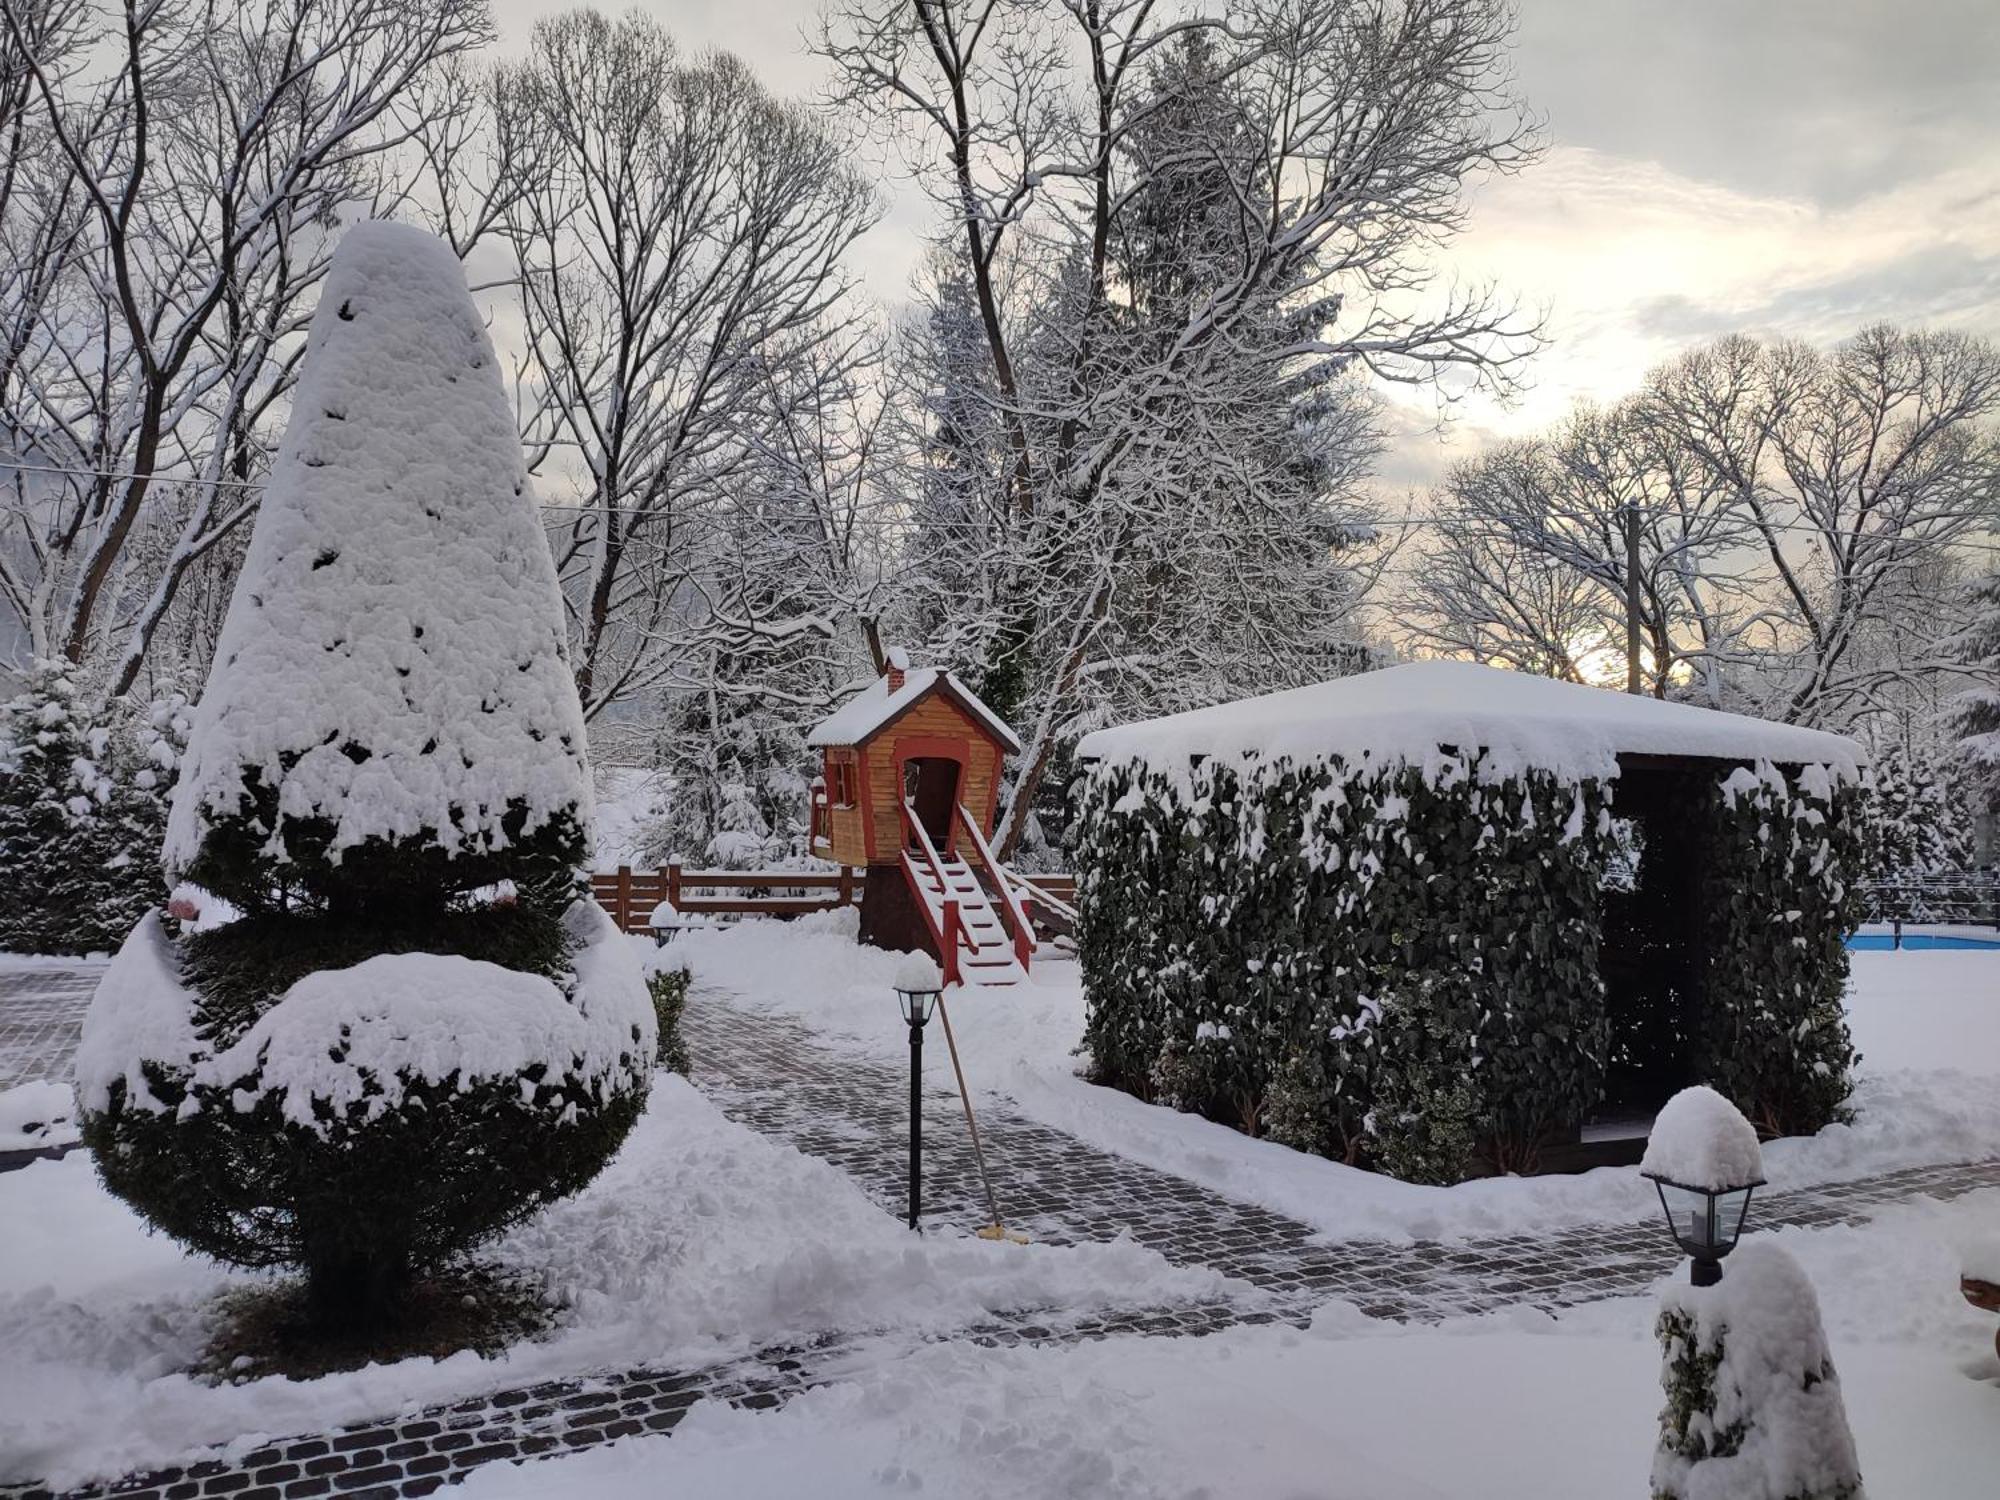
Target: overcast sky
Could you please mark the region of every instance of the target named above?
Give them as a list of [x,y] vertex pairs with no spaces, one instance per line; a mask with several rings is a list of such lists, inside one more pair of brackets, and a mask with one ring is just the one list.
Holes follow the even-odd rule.
[[[1425,483],[1445,458],[1493,433],[1541,426],[1577,396],[1617,397],[1652,363],[1694,342],[1735,329],[1834,340],[1876,319],[2000,335],[2000,0],[1520,0],[1517,80],[1530,105],[1547,119],[1548,152],[1538,166],[1479,192],[1470,230],[1450,254],[1451,275],[1498,279],[1518,301],[1546,311],[1553,343],[1535,362],[1532,391],[1513,411],[1469,403],[1444,443],[1413,431],[1400,441],[1383,477],[1388,483]],[[778,93],[810,96],[824,76],[802,41],[820,0],[640,0],[691,50],[718,46],[742,55]],[[863,268],[878,296],[893,302],[906,282],[922,210],[906,198],[864,247]],[[493,0],[510,45],[519,45],[535,16],[567,8],[555,0]]]

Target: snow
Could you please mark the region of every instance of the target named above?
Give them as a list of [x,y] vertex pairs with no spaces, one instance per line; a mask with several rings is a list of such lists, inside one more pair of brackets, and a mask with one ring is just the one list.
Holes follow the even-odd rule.
[[336,852],[369,837],[411,838],[428,829],[449,849],[499,847],[509,800],[525,800],[529,832],[568,809],[588,823],[591,797],[582,718],[565,652],[561,599],[494,351],[450,248],[414,228],[372,222],[350,228],[336,250],[308,337],[300,385],[192,728],[169,825],[164,858],[171,873],[185,869],[198,850],[208,818],[236,810],[253,772],[278,789],[280,819],[334,818]]
[[1860,746],[1844,736],[1458,661],[1423,661],[1094,732],[1079,742],[1078,758],[1114,762],[1136,759],[1162,770],[1180,770],[1197,756],[1317,757],[1332,754],[1358,760],[1428,762],[1443,747],[1485,749],[1487,775],[1534,767],[1577,779],[1615,778],[1617,754],[1634,753],[1828,765],[1847,778],[1859,774]]
[[1643,1175],[1688,1188],[1714,1192],[1757,1185],[1765,1181],[1756,1130],[1730,1101],[1708,1086],[1696,1085],[1679,1091],[1661,1109],[1651,1129],[1640,1168]]
[[926,952],[912,951],[903,956],[897,965],[892,985],[898,990],[913,992],[941,990],[943,986],[942,973],[937,963]]
[[[113,1084],[122,1080],[135,1106],[160,1109],[144,1077],[148,1062],[207,1087],[235,1088],[235,1106],[249,1110],[260,1092],[281,1093],[286,1119],[322,1130],[326,1116],[365,1101],[367,1119],[400,1106],[405,1083],[416,1078],[435,1085],[455,1077],[461,1090],[476,1080],[516,1076],[535,1063],[591,1089],[614,1086],[623,1073],[652,1059],[656,1018],[633,950],[595,902],[578,902],[564,917],[573,942],[574,985],[568,994],[548,979],[461,956],[416,953],[378,956],[348,968],[315,972],[297,981],[231,1047],[214,1054],[196,1033],[194,995],[180,984],[171,948],[156,912],[143,919],[106,972],[85,1016],[76,1062],[78,1096],[88,1111],[107,1109]],[[200,1107],[191,1095],[182,1110]]]
[[1710,1415],[1716,1430],[1745,1429],[1738,1451],[1691,1459],[1666,1449],[1657,1454],[1653,1477],[1654,1492],[1694,1500],[1780,1500],[1858,1494],[1860,1468],[1813,1286],[1796,1260],[1780,1245],[1768,1239],[1746,1243],[1732,1260],[1723,1279],[1714,1286],[1669,1285],[1661,1307],[1689,1317],[1698,1352],[1722,1354],[1713,1376],[1714,1404]]
[[[628,1075],[649,1065],[655,1050],[656,1018],[630,947],[594,902],[578,902],[569,913],[570,934],[586,943],[576,955],[577,988],[569,997],[549,979],[463,956],[411,953],[376,956],[348,968],[315,972],[299,980],[228,1049],[202,1060],[192,1075],[198,1085],[234,1089],[237,1109],[253,1108],[258,1094],[279,1094],[284,1118],[321,1134],[359,1105],[368,1121],[400,1109],[409,1083],[454,1084],[461,1093],[477,1082],[519,1078],[536,1066],[546,1070],[547,1081],[597,1094],[626,1088]],[[558,1090],[545,1105],[558,1118],[575,1105]],[[523,1084],[524,1098],[536,1097],[532,1085]]]
[[1009,753],[1018,754],[1022,747],[1014,732],[954,675],[936,668],[909,669],[901,688],[891,692],[887,674],[860,691],[809,732],[806,744],[812,748],[859,746],[937,688],[974,716]]
[[1073,1247],[1011,1245],[934,1232],[914,1237],[838,1169],[730,1122],[681,1078],[657,1075],[647,1111],[612,1164],[590,1187],[501,1238],[489,1254],[504,1269],[535,1278],[565,1307],[554,1333],[487,1361],[465,1352],[443,1360],[411,1359],[301,1382],[269,1377],[237,1385],[205,1386],[178,1372],[196,1359],[220,1317],[216,1296],[260,1283],[252,1274],[222,1270],[155,1234],[100,1186],[80,1153],[0,1176],[0,1484],[43,1477],[57,1487],[184,1459],[213,1443],[244,1453],[268,1440],[570,1374],[639,1367],[689,1370],[834,1330],[938,1336],[1001,1311],[1041,1306],[1070,1312],[1255,1293],[1208,1271],[1177,1269],[1131,1240]]
[[[636,1500],[671,1494],[728,1495],[734,1500],[950,1495],[956,1500],[1155,1500],[1159,1497],[1268,1496],[1320,1500],[1597,1500],[1643,1491],[1661,1403],[1653,1296],[1593,1303],[1552,1317],[1525,1309],[1419,1328],[1372,1321],[1344,1302],[1327,1303],[1308,1331],[1246,1327],[1199,1339],[1108,1339],[1072,1347],[993,1349],[948,1343],[853,1363],[832,1383],[763,1413],[701,1403],[668,1439],[636,1439],[545,1465],[486,1467],[466,1482],[467,1500],[537,1500],[553,1494]],[[1991,1318],[1968,1309],[1945,1274],[1950,1226],[2000,1211],[2000,1193],[1970,1203],[1909,1205],[1871,1226],[1774,1234],[1818,1286],[1865,1468],[1877,1494],[1950,1500],[1981,1494],[2000,1457],[2000,1362],[1991,1357]]]
[[74,1091],[67,1085],[46,1080],[34,1080],[0,1091],[0,1152],[40,1149],[68,1145],[78,1138]]
[[2000,1229],[1969,1240],[1964,1247],[1961,1256],[1961,1273],[1964,1277],[2000,1286]]
[[[1564,1225],[1651,1220],[1659,1214],[1658,1196],[1636,1167],[1602,1168],[1581,1174],[1473,1181],[1448,1188],[1407,1183],[1249,1137],[1231,1128],[1087,1083],[1076,1074],[1085,1010],[1078,970],[1043,951],[1024,984],[953,998],[958,1047],[974,1089],[1003,1097],[1025,1115],[1113,1152],[1312,1225],[1330,1239],[1444,1240],[1547,1231]],[[1863,1059],[1856,1072],[1855,1122],[1830,1126],[1813,1136],[1765,1143],[1760,1154],[1772,1191],[1848,1180],[1918,1165],[2000,1157],[2000,987],[1992,954],[1925,952],[1856,954],[1848,1014]],[[847,910],[784,923],[759,922],[686,934],[661,956],[748,1007],[802,1017],[820,1043],[906,1067],[906,1035],[890,992],[899,956],[856,943],[856,914]],[[937,1086],[953,1089],[949,1059],[926,1054]]]
[[193,1024],[195,996],[181,985],[171,945],[157,911],[148,913],[131,932],[103,976],[83,1020],[74,1063],[78,1101],[88,1113],[108,1109],[114,1083],[124,1082],[128,1106],[157,1111],[165,1107],[152,1093],[143,1068],[150,1061],[172,1074],[188,1074],[204,1049]]
[[671,791],[669,779],[656,769],[605,765],[594,765],[595,815],[593,866],[597,871],[614,872],[620,865],[638,868],[645,866],[647,830],[664,814],[666,800]]

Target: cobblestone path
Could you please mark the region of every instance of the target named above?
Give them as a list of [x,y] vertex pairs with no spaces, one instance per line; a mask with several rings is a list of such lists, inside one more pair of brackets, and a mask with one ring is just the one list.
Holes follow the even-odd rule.
[[[1512,1236],[1446,1244],[1317,1243],[1309,1226],[1096,1149],[989,1101],[979,1116],[1006,1221],[1048,1244],[1130,1235],[1176,1263],[1209,1266],[1259,1289],[1254,1299],[1085,1315],[1030,1308],[963,1330],[954,1337],[996,1344],[1067,1344],[1116,1335],[1201,1334],[1244,1323],[1303,1322],[1322,1301],[1346,1297],[1372,1316],[1429,1320],[1522,1302],[1550,1308],[1646,1290],[1675,1260],[1652,1222],[1562,1229],[1546,1238]],[[319,1497],[395,1500],[434,1493],[478,1466],[576,1450],[630,1435],[669,1432],[699,1399],[714,1398],[753,1408],[774,1407],[809,1386],[850,1378],[907,1350],[908,1342],[856,1333],[703,1371],[612,1371],[476,1398],[329,1432],[282,1439],[232,1461],[220,1458],[67,1493],[61,1500],[220,1500],[310,1500]],[[747,1010],[709,989],[692,996],[685,1021],[697,1083],[729,1116],[841,1167],[889,1212],[904,1212],[907,1074],[821,1045],[796,1022]],[[1881,1205],[1919,1196],[1948,1198],[2000,1183],[1999,1162],[1905,1170],[1851,1183],[1772,1194],[1752,1207],[1755,1226],[1859,1222]],[[926,1225],[964,1229],[985,1222],[984,1204],[956,1095],[934,1090],[925,1094]],[[52,1500],[46,1489],[0,1486],[0,1500]]]
[[[1372,1317],[1433,1320],[1523,1303],[1552,1308],[1646,1291],[1680,1258],[1656,1221],[1567,1227],[1546,1236],[1517,1235],[1447,1243],[1318,1242],[1318,1231],[1305,1224],[1109,1153],[988,1102],[975,1101],[990,1171],[1006,1222],[1049,1244],[1113,1238],[1123,1232],[1178,1264],[1210,1267],[1276,1295],[1280,1309],[1301,1318],[1330,1298],[1346,1298]],[[840,1166],[891,1212],[905,1212],[908,1073],[821,1045],[793,1021],[745,1009],[708,990],[691,998],[684,1021],[699,1085],[730,1116]],[[1760,1195],[1750,1209],[1752,1228],[1860,1222],[1881,1205],[1919,1196],[1946,1198],[2000,1184],[2000,1160],[1974,1164],[1915,1168],[1853,1182]],[[970,1229],[988,1218],[957,1095],[933,1090],[926,1096],[924,1222]]]
[[79,963],[76,967],[0,969],[0,1091],[28,1081],[48,1079],[67,1081],[72,1075],[72,1058],[79,1040],[82,1017],[104,969],[104,964]]

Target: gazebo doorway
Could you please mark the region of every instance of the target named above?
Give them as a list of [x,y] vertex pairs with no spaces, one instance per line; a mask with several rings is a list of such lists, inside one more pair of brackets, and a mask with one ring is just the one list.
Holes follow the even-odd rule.
[[1613,785],[1612,815],[1619,825],[1621,850],[1602,892],[1602,923],[1599,962],[1610,1034],[1602,1101],[1585,1126],[1586,1141],[1643,1137],[1660,1105],[1693,1080],[1692,1044],[1700,1031],[1702,879],[1703,856],[1701,826],[1689,813],[1713,795],[1714,769],[1665,757],[1620,756],[1620,773]]

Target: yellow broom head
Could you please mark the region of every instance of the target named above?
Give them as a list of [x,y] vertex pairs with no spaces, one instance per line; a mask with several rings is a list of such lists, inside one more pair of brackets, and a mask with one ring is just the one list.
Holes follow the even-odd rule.
[[991,1241],[1003,1241],[1024,1245],[1030,1242],[1025,1234],[1008,1230],[997,1222],[979,1228],[976,1232],[977,1237]]

